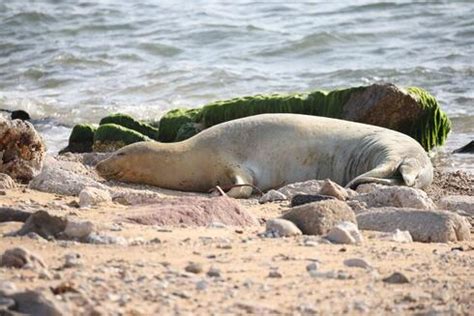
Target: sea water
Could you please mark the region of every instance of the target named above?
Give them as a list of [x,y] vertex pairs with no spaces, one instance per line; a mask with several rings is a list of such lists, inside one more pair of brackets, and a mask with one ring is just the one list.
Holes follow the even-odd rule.
[[29,112],[46,141],[50,152],[56,152],[66,145],[73,124],[88,122],[97,123],[100,118],[112,112],[124,112],[140,119],[155,120],[169,109],[179,107],[196,107],[215,100],[260,93],[290,92],[340,88],[382,82],[391,82],[403,87],[420,86],[435,95],[453,122],[453,130],[441,154],[445,166],[474,172],[474,158],[470,155],[444,155],[474,139],[474,0],[420,1],[378,1],[362,0],[328,1],[259,1],[237,0],[232,1],[82,0],[0,0],[0,109],[22,109]]

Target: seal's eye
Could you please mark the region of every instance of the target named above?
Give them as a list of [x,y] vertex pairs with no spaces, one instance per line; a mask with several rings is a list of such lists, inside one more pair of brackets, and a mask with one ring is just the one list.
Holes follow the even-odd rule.
[[122,153],[117,153],[116,156],[125,156],[125,153],[121,152]]

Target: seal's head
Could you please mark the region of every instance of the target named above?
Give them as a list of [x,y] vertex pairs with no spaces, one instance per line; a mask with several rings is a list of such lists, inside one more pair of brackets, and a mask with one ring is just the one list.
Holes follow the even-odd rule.
[[147,177],[151,171],[147,168],[150,164],[146,162],[150,159],[151,150],[145,142],[139,142],[124,147],[115,152],[108,158],[100,162],[96,165],[96,169],[99,175],[108,180],[113,179],[125,181],[137,182]]

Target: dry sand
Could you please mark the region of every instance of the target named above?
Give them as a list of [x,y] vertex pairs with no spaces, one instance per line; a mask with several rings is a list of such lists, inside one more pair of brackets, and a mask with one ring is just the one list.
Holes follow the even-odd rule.
[[[4,237],[0,239],[0,254],[10,248],[20,246],[41,257],[47,266],[47,270],[0,268],[0,283],[4,286],[15,285],[19,290],[42,288],[57,293],[56,297],[67,309],[66,314],[85,315],[165,315],[282,314],[286,315],[337,314],[424,314],[432,312],[436,315],[474,314],[474,242],[466,242],[442,244],[398,243],[381,240],[380,233],[363,231],[365,242],[360,245],[334,245],[317,236],[301,236],[289,238],[262,238],[257,235],[264,231],[264,225],[246,228],[215,225],[211,227],[162,227],[125,223],[123,215],[133,213],[138,207],[111,203],[88,209],[75,208],[77,198],[44,193],[20,187],[3,191],[0,197],[0,206],[42,208],[53,214],[67,216],[72,219],[91,220],[100,231],[110,235],[128,238],[129,244],[95,245],[70,241],[35,239],[28,237]],[[261,222],[278,216],[289,207],[287,202],[259,205],[255,199],[239,202]],[[456,192],[456,178],[463,183],[457,191],[472,195],[472,187],[465,187],[465,176],[438,175],[438,179],[428,192],[435,200],[445,192]],[[408,277],[409,284],[389,284],[382,280],[396,271]],[[362,258],[372,267],[368,269],[345,266],[344,259]],[[0,223],[0,235],[19,229],[22,223]],[[79,257],[71,267],[64,267],[67,255]],[[193,273],[185,270],[189,263],[197,263]],[[308,273],[307,265],[318,269]],[[451,176],[449,186],[444,179]]]

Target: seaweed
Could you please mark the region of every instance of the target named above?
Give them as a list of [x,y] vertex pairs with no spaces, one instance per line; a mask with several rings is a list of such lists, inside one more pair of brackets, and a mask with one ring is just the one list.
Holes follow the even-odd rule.
[[116,113],[105,117],[101,119],[99,125],[110,124],[116,124],[135,131],[148,137],[157,141],[159,137],[159,130],[156,128],[146,123],[141,122],[135,119],[128,115],[120,113]]

